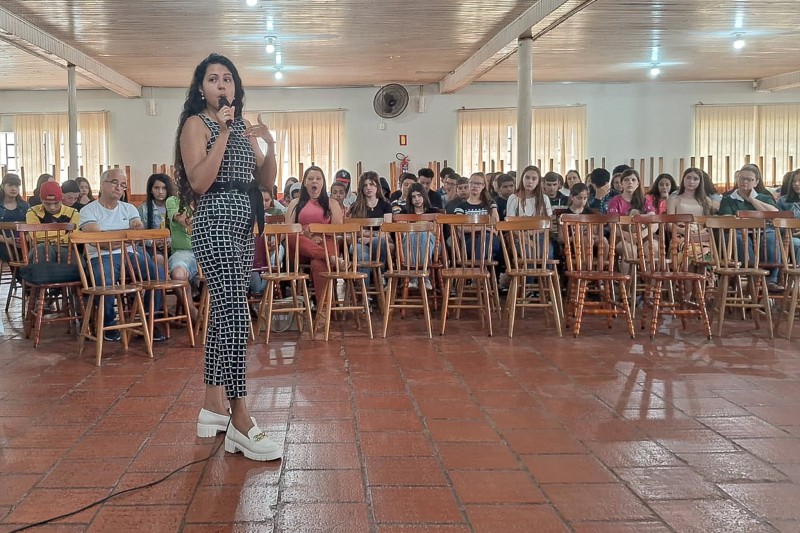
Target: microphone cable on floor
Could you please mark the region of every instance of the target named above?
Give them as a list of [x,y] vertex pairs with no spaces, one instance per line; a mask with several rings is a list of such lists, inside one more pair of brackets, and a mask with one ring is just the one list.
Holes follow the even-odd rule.
[[[23,531],[48,524],[52,522],[78,514],[84,511],[108,501],[118,496],[152,487],[163,482],[182,470],[190,466],[208,461],[216,455],[224,443],[224,438],[212,451],[207,457],[190,462],[170,472],[162,478],[149,483],[137,486],[114,493],[86,505],[76,510],[17,528],[9,531],[9,533],[15,533]],[[230,420],[229,418],[227,430],[230,425]]]

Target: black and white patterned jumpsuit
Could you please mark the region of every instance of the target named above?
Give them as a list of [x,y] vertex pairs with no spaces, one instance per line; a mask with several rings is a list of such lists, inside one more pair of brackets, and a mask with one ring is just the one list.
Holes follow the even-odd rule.
[[[246,397],[246,363],[250,318],[247,301],[247,292],[254,254],[253,221],[249,196],[235,189],[224,190],[231,183],[248,184],[254,180],[256,157],[249,140],[242,135],[247,125],[238,117],[233,123],[217,178],[211,188],[198,201],[192,228],[192,249],[208,283],[210,298],[210,314],[205,349],[204,382],[209,386],[224,386],[227,399]],[[212,134],[206,148],[208,154],[219,135],[219,124],[204,115],[199,115]]]

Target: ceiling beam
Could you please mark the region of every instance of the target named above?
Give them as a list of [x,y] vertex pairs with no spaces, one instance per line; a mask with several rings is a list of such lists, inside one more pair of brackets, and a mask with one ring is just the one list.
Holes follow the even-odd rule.
[[773,92],[783,90],[800,86],[800,71],[791,72],[762,78],[756,80],[756,91]]
[[80,51],[58,39],[36,26],[26,21],[4,8],[0,7],[0,39],[5,41],[35,56],[66,69],[68,65],[75,65],[78,74],[126,98],[140,98],[142,93],[142,86]]
[[536,0],[534,4],[521,15],[500,31],[474,54],[439,82],[439,92],[445,94],[455,92],[465,87],[505,60],[517,51],[517,38],[529,35],[535,40],[543,36],[569,18],[597,0]]

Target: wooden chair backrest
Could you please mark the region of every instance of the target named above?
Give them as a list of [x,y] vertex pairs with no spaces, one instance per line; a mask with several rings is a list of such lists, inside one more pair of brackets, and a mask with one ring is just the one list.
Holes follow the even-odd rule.
[[303,231],[302,226],[296,223],[294,224],[270,224],[265,226],[263,234],[258,238],[263,240],[265,257],[261,259],[264,265],[262,272],[273,275],[278,274],[299,273],[299,239]]
[[796,254],[793,238],[800,238],[796,236],[800,231],[800,219],[790,218],[779,218],[772,221],[777,234],[775,239],[779,242],[781,257],[784,268],[798,268],[798,258]]
[[[432,257],[437,246],[438,234],[436,230],[436,224],[430,221],[384,223],[381,227],[381,233],[393,240],[394,244],[393,250],[387,256],[387,270],[391,272],[398,270],[412,270],[420,272],[427,272]],[[430,236],[434,236],[432,245]]]
[[[355,246],[351,247],[346,243],[355,243],[361,232],[361,224],[349,222],[338,224],[331,224],[313,223],[308,226],[309,233],[322,235],[325,240],[333,243],[336,250],[341,245],[341,253],[336,252],[332,253],[326,253],[325,256],[328,271],[338,273],[355,273],[358,269],[358,255],[355,251]],[[331,257],[332,255],[343,258],[345,262],[341,263],[338,261],[332,264]]]
[[[566,260],[566,270],[572,272],[613,272],[615,268],[615,248],[618,228],[619,216],[605,214],[593,215],[564,214],[561,218],[562,223]],[[608,228],[608,237],[604,234]]]
[[70,240],[75,256],[83,259],[78,261],[81,279],[84,288],[90,288],[106,286],[125,285],[130,275],[127,268],[121,268],[119,278],[115,274],[114,267],[111,261],[98,259],[114,253],[121,254],[127,254],[127,230],[119,230],[115,231],[107,231],[91,232],[77,231],[70,234]]
[[73,263],[73,254],[69,242],[69,236],[75,229],[75,224],[71,223],[30,224],[17,223],[16,228],[20,235],[21,255],[20,259],[24,262],[28,262],[34,264],[47,262],[60,263]]
[[494,241],[494,223],[489,215],[440,215],[437,219],[437,223],[448,228],[451,238],[451,244],[445,255],[447,267],[475,268],[482,269],[488,268]]
[[495,227],[499,234],[506,267],[517,270],[545,270],[548,264],[550,245],[550,233],[551,221],[549,217],[515,217],[515,219],[497,222]]
[[[169,280],[169,270],[166,266],[169,260],[170,230],[163,228],[159,229],[126,230],[126,242],[133,247],[134,254],[146,254],[151,258],[153,268],[143,268],[139,261],[131,260],[131,254],[127,254],[127,266],[133,274],[133,279],[156,283]],[[156,255],[161,256],[161,261],[157,260]]]
[[751,268],[758,269],[761,261],[762,243],[766,226],[766,220],[762,218],[739,218],[731,216],[719,216],[706,218],[706,226],[710,230],[714,265],[719,268]]

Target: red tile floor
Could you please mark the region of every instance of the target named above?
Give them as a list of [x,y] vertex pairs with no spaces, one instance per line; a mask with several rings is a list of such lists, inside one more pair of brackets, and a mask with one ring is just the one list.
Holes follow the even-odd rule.
[[286,450],[282,462],[256,463],[218,449],[223,439],[196,439],[195,421],[203,394],[201,349],[190,349],[181,329],[147,359],[138,340],[127,354],[112,345],[98,369],[89,348],[78,358],[75,340],[60,338],[62,329],[50,330],[38,350],[20,335],[17,313],[11,313],[0,348],[0,530],[5,531],[72,510],[117,491],[150,482],[181,465],[215,454],[210,460],[186,468],[158,486],[119,497],[42,529],[48,531],[231,531],[427,533],[496,532],[800,532],[800,340],[768,339],[748,322],[730,320],[725,338],[705,341],[695,324],[686,333],[667,324],[655,341],[628,339],[620,322],[610,332],[599,320],[590,318],[580,339],[559,338],[531,314],[518,325],[515,338],[483,336],[478,320],[451,321],[446,337],[424,338],[421,319],[394,320],[388,339],[373,339],[339,322],[329,343],[276,333],[270,345],[252,344],[249,362],[249,401],[255,417]]

